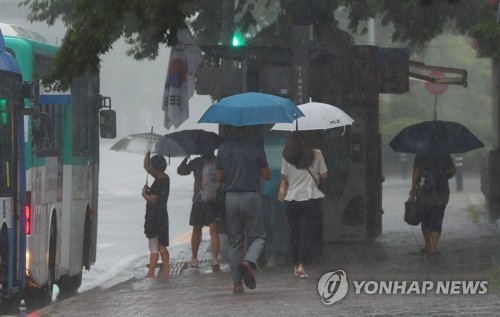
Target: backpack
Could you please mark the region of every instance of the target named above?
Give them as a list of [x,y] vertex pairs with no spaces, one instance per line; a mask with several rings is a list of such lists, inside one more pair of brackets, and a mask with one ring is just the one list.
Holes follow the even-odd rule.
[[218,182],[216,178],[216,174],[215,161],[211,162],[206,161],[203,166],[202,173],[202,182],[200,191],[201,197],[204,202],[214,202],[215,200],[217,190],[220,186],[220,182]]

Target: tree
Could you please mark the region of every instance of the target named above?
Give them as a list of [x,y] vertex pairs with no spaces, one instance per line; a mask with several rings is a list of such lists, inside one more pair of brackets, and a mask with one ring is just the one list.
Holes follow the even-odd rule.
[[[70,84],[72,79],[84,72],[98,72],[100,64],[100,57],[111,49],[114,42],[122,37],[130,47],[126,54],[133,56],[137,60],[154,59],[158,56],[159,45],[172,46],[176,44],[178,31],[191,25],[197,36],[202,42],[211,44],[220,43],[222,12],[224,0],[213,0],[209,1],[199,0],[109,0],[22,0],[20,5],[29,7],[28,21],[46,22],[50,26],[60,19],[68,29],[62,41],[62,45],[55,58],[53,71],[43,79],[49,82],[60,80],[62,88],[67,88]],[[241,0],[234,9],[238,19],[238,27],[246,31],[258,24],[252,13],[258,0]],[[264,7],[260,8],[259,16],[270,7],[272,1],[266,0]]]
[[488,57],[500,56],[500,25],[496,23],[497,5],[496,0],[479,0],[475,1],[461,0],[450,0],[446,1],[432,0],[409,1],[393,0],[365,0],[361,1],[346,1],[350,14],[350,28],[356,31],[360,21],[370,18],[380,18],[384,25],[391,23],[394,27],[395,31],[392,36],[393,41],[407,42],[410,47],[416,49],[421,49],[431,40],[446,31],[454,31],[475,39],[478,49],[483,56]]
[[110,50],[114,42],[123,36],[128,44],[132,44],[128,54],[139,60],[146,58],[153,59],[157,56],[159,44],[174,45],[177,39],[177,32],[186,27],[187,18],[191,15],[188,4],[189,0],[150,0],[146,1],[136,0],[23,0],[20,5],[29,6],[30,12],[28,16],[28,21],[45,21],[49,25],[53,25],[59,18],[68,29],[60,49],[55,58],[55,67],[53,71],[46,79],[49,81],[60,80],[63,87],[67,88],[73,78],[87,71],[94,72],[99,71],[100,56]]
[[[215,44],[221,42],[222,14],[223,5],[226,0],[147,0],[22,0],[20,5],[29,7],[30,13],[28,17],[30,21],[43,21],[51,25],[60,18],[67,28],[67,32],[55,61],[55,68],[48,78],[50,82],[57,78],[66,87],[77,74],[87,71],[95,71],[99,70],[100,56],[110,50],[114,42],[122,36],[131,47],[128,53],[138,60],[157,58],[159,44],[170,46],[176,45],[178,31],[190,24],[199,40],[204,43]],[[500,55],[500,26],[495,22],[496,6],[495,0],[449,0],[445,1],[429,0],[410,1],[406,0],[313,0],[306,1],[275,0],[240,0],[234,9],[236,26],[243,32],[251,31],[256,34],[261,27],[261,19],[280,10],[281,20],[288,20],[288,24],[311,24],[318,25],[335,22],[333,14],[340,4],[348,7],[351,29],[355,31],[363,20],[373,17],[380,17],[384,24],[392,23],[395,27],[393,41],[406,41],[411,48],[421,48],[431,39],[442,33],[444,29],[453,27],[456,31],[473,37],[476,41],[478,50],[482,55],[490,57]]]

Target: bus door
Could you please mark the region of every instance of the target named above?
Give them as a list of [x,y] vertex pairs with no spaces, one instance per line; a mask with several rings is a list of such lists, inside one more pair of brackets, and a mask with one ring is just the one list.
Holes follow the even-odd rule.
[[23,115],[21,110],[24,106],[21,91],[22,78],[20,74],[0,70],[0,212],[0,279],[1,297],[19,292],[24,288],[25,253],[24,218],[23,210],[25,199],[24,156]]

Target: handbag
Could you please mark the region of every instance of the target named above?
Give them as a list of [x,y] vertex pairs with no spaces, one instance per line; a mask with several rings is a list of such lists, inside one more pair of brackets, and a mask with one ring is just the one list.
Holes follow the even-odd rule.
[[219,223],[225,223],[226,208],[225,203],[225,199],[226,193],[224,183],[220,183],[222,184],[217,188],[215,195],[215,202],[214,202],[217,213],[216,221]]
[[283,202],[284,202],[284,199],[287,193],[288,187],[288,181],[281,179],[278,194],[278,201]]
[[404,221],[408,224],[414,226],[416,226],[420,224],[421,220],[421,216],[419,207],[417,199],[414,197],[409,197],[407,201],[405,203],[405,208]]

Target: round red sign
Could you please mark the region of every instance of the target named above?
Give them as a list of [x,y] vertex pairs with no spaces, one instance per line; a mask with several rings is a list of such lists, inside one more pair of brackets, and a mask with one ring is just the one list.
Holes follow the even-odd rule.
[[[445,92],[448,88],[448,84],[442,83],[433,83],[429,82],[425,84],[425,87],[429,92],[430,93],[434,95],[439,95]],[[445,78],[445,76],[443,72],[438,71],[434,71],[428,76],[435,78]]]

